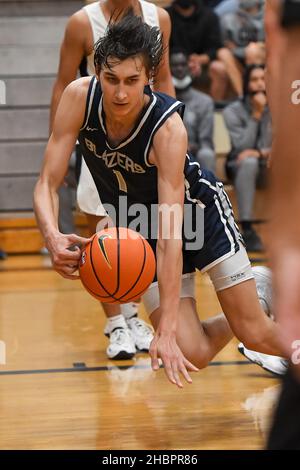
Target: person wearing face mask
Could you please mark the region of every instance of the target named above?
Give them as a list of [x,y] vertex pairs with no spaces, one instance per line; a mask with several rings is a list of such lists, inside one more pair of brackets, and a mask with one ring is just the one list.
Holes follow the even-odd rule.
[[194,82],[197,87],[202,85],[203,80],[203,76],[202,72],[207,72],[209,78],[211,82],[209,92],[213,99],[219,101],[224,100],[226,97],[228,82],[236,95],[240,96],[242,93],[242,81],[240,72],[235,62],[233,55],[229,49],[223,47],[218,16],[200,0],[174,0],[170,6],[166,8],[171,18],[172,28],[170,39],[170,50],[175,49],[182,48],[187,52],[190,71]]
[[266,184],[267,176],[267,163],[270,153],[272,135],[271,134],[271,122],[269,109],[267,103],[264,65],[252,65],[247,67],[244,82],[244,94],[243,99],[237,100],[226,107],[223,112],[225,121],[230,137],[232,148],[227,158],[226,168],[229,179],[233,181],[237,196],[238,209],[245,243],[248,251],[262,251],[263,247],[261,240],[251,224],[253,206],[256,186],[262,187]]
[[265,47],[264,43],[265,37],[263,19],[263,7],[262,0],[239,0],[239,7],[236,12],[225,14],[220,20],[224,44],[231,50],[241,69],[244,65],[257,64],[261,64],[265,63]]
[[215,172],[215,156],[213,140],[214,110],[213,100],[207,95],[197,90],[192,87],[192,80],[188,65],[188,57],[184,50],[176,49],[170,53],[170,65],[173,83],[175,88],[177,99],[181,101],[185,104],[184,123],[188,133],[189,150],[196,158],[202,168]]

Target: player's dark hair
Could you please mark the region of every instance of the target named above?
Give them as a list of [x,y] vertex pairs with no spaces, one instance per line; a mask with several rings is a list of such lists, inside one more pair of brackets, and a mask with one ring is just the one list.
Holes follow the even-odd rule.
[[95,46],[94,65],[98,73],[103,65],[109,68],[113,67],[110,59],[122,61],[130,57],[141,55],[144,60],[144,64],[148,75],[154,76],[161,61],[164,50],[163,46],[161,33],[157,27],[151,27],[144,23],[142,19],[134,14],[132,9],[129,9],[121,20],[114,23],[110,22],[105,35],[96,42]]

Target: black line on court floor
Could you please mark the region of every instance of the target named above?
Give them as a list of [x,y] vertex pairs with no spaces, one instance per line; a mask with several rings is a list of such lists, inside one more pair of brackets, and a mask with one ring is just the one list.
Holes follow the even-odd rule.
[[53,268],[52,266],[48,266],[44,265],[46,266],[34,267],[25,267],[27,268],[19,267],[0,267],[0,273],[16,272],[27,272],[50,271],[50,270],[54,272]]
[[[151,366],[132,365],[134,366],[126,365],[119,365],[117,366],[112,366],[84,367],[78,367],[59,369],[48,369],[26,370],[4,371],[0,371],[0,375],[20,375],[43,374],[59,373],[78,372],[86,372],[105,371],[116,370],[114,369],[126,370],[130,368],[137,369],[151,369]],[[245,360],[246,361],[219,361],[212,362],[208,365],[210,366],[247,365],[251,364],[250,362]]]

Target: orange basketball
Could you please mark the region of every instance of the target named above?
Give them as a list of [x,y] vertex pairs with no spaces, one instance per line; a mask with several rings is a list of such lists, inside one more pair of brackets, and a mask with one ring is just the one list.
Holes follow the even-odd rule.
[[155,274],[156,266],[155,256],[151,247],[147,241],[138,233],[132,230],[121,227],[113,227],[101,231],[95,234],[92,240],[85,248],[82,254],[79,269],[80,277],[83,285],[89,293],[100,301],[106,303],[125,303],[136,300],[145,292],[153,280]]

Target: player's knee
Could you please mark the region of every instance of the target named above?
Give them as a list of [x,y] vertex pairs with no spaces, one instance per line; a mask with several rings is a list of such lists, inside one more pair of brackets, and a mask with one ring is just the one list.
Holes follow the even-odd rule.
[[203,369],[207,367],[209,363],[211,358],[211,354],[210,353],[209,348],[203,347],[201,348],[200,348],[196,351],[190,354],[187,358],[189,361],[199,369]]

